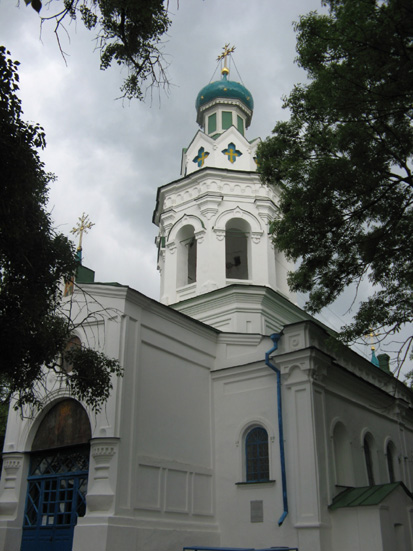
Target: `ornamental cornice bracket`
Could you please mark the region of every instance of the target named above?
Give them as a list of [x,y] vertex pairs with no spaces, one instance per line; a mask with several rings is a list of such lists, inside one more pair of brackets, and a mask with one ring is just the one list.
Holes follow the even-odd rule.
[[217,240],[219,241],[223,241],[225,237],[226,231],[225,233],[225,229],[223,229],[213,228],[213,230],[216,235]]
[[20,469],[22,465],[22,463],[21,459],[11,458],[9,458],[4,460],[3,465],[4,468],[7,472],[12,471],[16,471]]
[[263,234],[262,230],[261,232],[251,232],[251,237],[252,241],[254,244],[258,244],[261,240],[261,238]]
[[268,224],[273,220],[276,214],[276,208],[273,201],[267,197],[260,197],[256,198],[254,202],[257,208],[259,216],[263,220]]
[[209,193],[197,199],[196,200],[199,208],[202,215],[206,217],[209,220],[217,213],[219,204],[222,202],[223,198],[221,194],[211,194]]
[[[308,356],[295,359],[280,361],[279,366],[284,381],[287,386],[291,386],[295,384],[310,383],[317,383],[322,384],[327,374],[327,367],[323,362],[315,364],[313,359]],[[275,358],[275,363],[277,366],[277,361]]]
[[111,457],[116,454],[116,450],[115,446],[107,445],[99,445],[94,447],[93,446],[91,453],[92,457],[96,458],[97,457]]
[[206,231],[205,229],[201,229],[201,230],[196,231],[194,235],[195,235],[195,238],[198,244],[202,244],[204,241],[206,233]]
[[176,245],[174,241],[173,241],[166,244],[166,248],[169,252],[171,254],[175,254],[175,253],[177,249]]
[[164,212],[161,216],[161,224],[164,229],[164,234],[168,234],[175,221],[176,215],[176,214],[175,210],[171,209],[169,210]]

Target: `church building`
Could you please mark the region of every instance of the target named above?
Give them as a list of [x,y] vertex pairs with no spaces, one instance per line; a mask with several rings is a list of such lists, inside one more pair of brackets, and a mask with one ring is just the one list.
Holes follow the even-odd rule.
[[249,89],[231,78],[224,53],[221,78],[204,86],[196,99],[197,133],[182,155],[180,178],[158,188],[153,221],[159,229],[157,241],[161,301],[156,301],[125,285],[94,282],[90,270],[79,271],[75,293],[63,299],[82,329],[72,336],[74,341],[101,350],[120,361],[125,376],[113,380],[112,394],[98,415],[69,395],[66,386],[51,372],[41,410],[22,416],[11,408],[4,445],[0,492],[0,551],[180,551],[185,549],[264,549],[281,547],[303,551],[411,551],[413,547],[413,392],[390,373],[387,356],[381,355],[377,366],[334,340],[333,332],[299,308],[287,285],[287,273],[292,267],[272,242],[268,227],[277,210],[278,190],[263,185],[257,172],[257,139],[246,138],[255,107]]

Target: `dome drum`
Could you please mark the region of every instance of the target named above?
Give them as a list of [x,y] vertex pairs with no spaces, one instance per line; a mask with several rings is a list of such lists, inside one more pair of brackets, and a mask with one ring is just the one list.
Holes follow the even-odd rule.
[[245,128],[248,128],[250,126],[252,117],[252,111],[246,107],[244,103],[239,100],[233,99],[226,99],[218,98],[212,100],[200,107],[197,111],[197,117],[196,121],[202,128],[207,127],[205,123],[207,116],[213,112],[216,108],[228,106],[242,114],[245,122]]

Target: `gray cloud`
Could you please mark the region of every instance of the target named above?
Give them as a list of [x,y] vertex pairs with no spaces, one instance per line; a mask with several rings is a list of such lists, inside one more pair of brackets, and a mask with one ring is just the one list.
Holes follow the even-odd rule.
[[[199,90],[208,83],[216,67],[216,58],[226,41],[236,45],[234,59],[243,81],[254,97],[255,111],[248,138],[269,136],[276,121],[289,116],[282,108],[282,97],[288,94],[295,83],[305,81],[306,75],[295,63],[295,37],[292,22],[312,10],[321,11],[319,0],[262,0],[254,2],[243,0],[180,0],[178,10],[174,0],[169,1],[173,23],[163,45],[171,84],[168,94],[148,91],[145,103],[117,101],[123,73],[117,66],[103,72],[99,70],[99,54],[94,49],[93,35],[84,29],[81,23],[68,26],[70,40],[62,34],[63,48],[67,55],[67,66],[58,49],[51,25],[44,27],[41,41],[39,37],[39,19],[31,8],[13,6],[8,0],[0,2],[0,29],[3,43],[20,62],[21,96],[26,119],[41,123],[46,130],[48,145],[43,157],[47,170],[57,173],[58,180],[50,190],[50,206],[57,227],[67,235],[84,210],[96,225],[84,239],[84,263],[95,270],[97,281],[120,281],[156,299],[159,295],[159,277],[156,270],[156,249],[154,243],[157,230],[151,223],[157,188],[179,177],[181,150],[189,144],[197,129],[194,103]],[[339,320],[346,318],[345,312],[352,299],[351,291],[326,316],[335,328],[340,328]]]

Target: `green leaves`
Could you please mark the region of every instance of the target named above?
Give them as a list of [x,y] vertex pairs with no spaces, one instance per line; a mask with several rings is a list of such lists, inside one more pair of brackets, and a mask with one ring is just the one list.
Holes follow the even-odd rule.
[[27,6],[31,4],[33,9],[37,12],[40,13],[40,11],[42,7],[42,2],[39,0],[25,0],[26,7]]
[[[0,401],[7,402],[12,394],[17,408],[27,405],[40,405],[47,387],[47,374],[54,369],[60,378],[67,376],[58,369],[57,358],[65,346],[74,329],[73,321],[60,313],[62,283],[76,273],[77,259],[73,246],[65,236],[56,232],[47,209],[48,185],[56,177],[46,172],[36,149],[45,146],[45,135],[41,126],[29,124],[22,120],[21,102],[16,94],[18,87],[17,62],[13,62],[5,48],[0,46],[0,164],[2,171],[0,192]],[[75,396],[82,399],[96,412],[107,398],[111,388],[111,374],[118,375],[122,372],[118,363],[95,351],[83,349],[74,357],[74,372],[70,379],[70,387]]]
[[413,320],[412,289],[413,178],[411,173],[413,154],[413,10],[408,0],[364,1],[329,0],[330,14],[321,16],[314,13],[301,17],[296,26],[298,62],[308,73],[310,84],[295,87],[284,103],[291,113],[290,121],[276,124],[272,137],[262,144],[260,151],[260,167],[264,180],[281,188],[280,215],[271,226],[276,246],[302,263],[289,279],[291,288],[310,293],[307,307],[314,313],[332,302],[351,282],[359,282],[366,274],[377,291],[361,306],[354,323],[344,334],[348,340],[364,335],[371,326],[397,332],[403,324]]
[[[100,63],[101,69],[105,70],[115,63],[124,67],[128,70],[128,74],[121,89],[124,97],[130,99],[134,98],[143,99],[144,94],[142,90],[143,85],[160,87],[168,85],[161,49],[161,38],[168,28],[170,23],[163,0],[61,0],[54,14],[42,17],[42,23],[51,20],[55,21],[59,47],[64,58],[65,55],[60,45],[59,30],[67,18],[74,20],[79,16],[87,29],[96,31],[96,41],[97,47],[100,51]],[[25,0],[26,5],[31,4],[36,11],[40,12],[42,4],[40,0]]]
[[88,348],[74,347],[65,353],[65,360],[72,365],[72,372],[67,378],[68,384],[70,388],[71,395],[86,403],[96,414],[100,411],[103,403],[107,400],[113,387],[112,382],[112,376],[119,377],[123,375],[123,370],[118,361],[114,359],[110,359],[102,353]]

